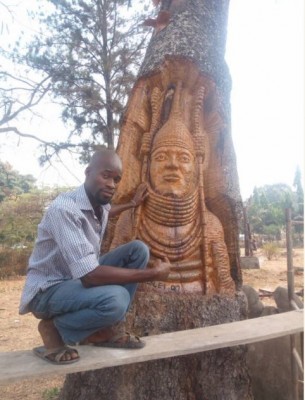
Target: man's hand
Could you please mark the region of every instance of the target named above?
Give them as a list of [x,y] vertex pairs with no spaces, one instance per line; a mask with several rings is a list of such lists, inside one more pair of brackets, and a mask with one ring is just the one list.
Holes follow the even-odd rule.
[[81,278],[82,283],[85,288],[89,288],[94,286],[98,286],[114,284],[118,284],[118,285],[131,283],[150,282],[156,280],[161,281],[166,280],[170,272],[170,268],[171,264],[166,256],[162,259],[156,259],[153,264],[152,268],[136,269],[112,266],[105,265],[99,266]]
[[147,198],[148,194],[148,189],[146,183],[141,183],[138,187],[136,192],[132,200],[131,200],[134,204],[136,208],[139,205]]
[[157,258],[152,267],[156,273],[156,275],[155,280],[166,280],[170,272],[170,268],[171,266],[169,259],[166,257],[165,256],[163,260]]

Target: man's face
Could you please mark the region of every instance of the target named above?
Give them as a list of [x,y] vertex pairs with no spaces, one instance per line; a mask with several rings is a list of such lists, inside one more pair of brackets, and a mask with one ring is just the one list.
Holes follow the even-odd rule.
[[95,165],[87,167],[86,171],[86,175],[85,186],[87,193],[89,194],[90,200],[97,204],[102,205],[106,204],[110,202],[114,194],[116,188],[121,179],[122,173],[122,165],[120,160],[118,156],[114,155],[104,156],[100,161],[95,163]]
[[150,171],[150,178],[152,187],[156,192],[165,196],[178,197],[182,197],[194,190],[196,182],[196,171],[194,157],[190,151],[186,149],[176,146],[168,147],[160,147],[153,151],[151,158]]

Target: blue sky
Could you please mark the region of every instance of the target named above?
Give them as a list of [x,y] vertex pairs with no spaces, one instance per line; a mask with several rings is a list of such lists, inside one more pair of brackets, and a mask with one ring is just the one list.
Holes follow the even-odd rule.
[[[252,193],[254,187],[281,182],[292,185],[297,164],[303,171],[304,159],[304,6],[304,0],[231,0],[229,16],[226,57],[231,73],[233,84],[231,96],[232,118],[232,133],[237,161],[241,192],[244,199]],[[0,137],[0,160],[9,162],[23,174],[32,173],[42,185],[76,185],[83,181],[83,167],[71,159],[65,159],[68,170],[56,161],[53,167],[41,169],[36,160],[39,154],[36,143],[10,136]],[[50,136],[55,135],[63,129],[59,119],[60,110],[48,104],[48,115],[38,121],[21,121],[22,124],[30,124],[34,132],[49,131]],[[9,27],[9,34],[3,33],[0,40],[5,41],[21,28],[30,33],[33,26],[28,24],[23,7],[36,3],[32,0],[19,1],[17,21]],[[13,1],[4,1],[8,4]]]

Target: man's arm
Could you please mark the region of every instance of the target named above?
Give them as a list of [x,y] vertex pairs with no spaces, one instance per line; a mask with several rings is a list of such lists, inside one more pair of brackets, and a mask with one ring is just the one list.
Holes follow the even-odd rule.
[[147,184],[143,183],[138,186],[138,187],[136,192],[133,198],[130,202],[118,205],[115,205],[111,206],[111,209],[109,213],[109,217],[113,217],[128,209],[135,207],[136,207],[142,203],[148,195]]
[[83,286],[87,288],[95,286],[98,286],[110,284],[122,284],[135,283],[146,282],[156,280],[164,280],[168,277],[170,270],[170,262],[166,257],[163,262],[159,259],[155,261],[153,268],[145,269],[144,270],[123,268],[105,265],[96,267],[95,269],[83,277],[81,279]]
[[110,210],[109,213],[109,217],[113,217],[128,209],[135,207],[136,207],[136,205],[134,201],[132,199],[130,202],[122,204],[116,205],[112,205]]

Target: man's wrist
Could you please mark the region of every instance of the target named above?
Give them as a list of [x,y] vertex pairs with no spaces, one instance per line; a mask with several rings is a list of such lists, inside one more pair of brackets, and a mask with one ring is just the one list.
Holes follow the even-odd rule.
[[144,270],[147,276],[147,280],[149,281],[152,281],[157,280],[159,276],[158,272],[159,271],[154,268],[147,268],[143,270],[143,272]]

